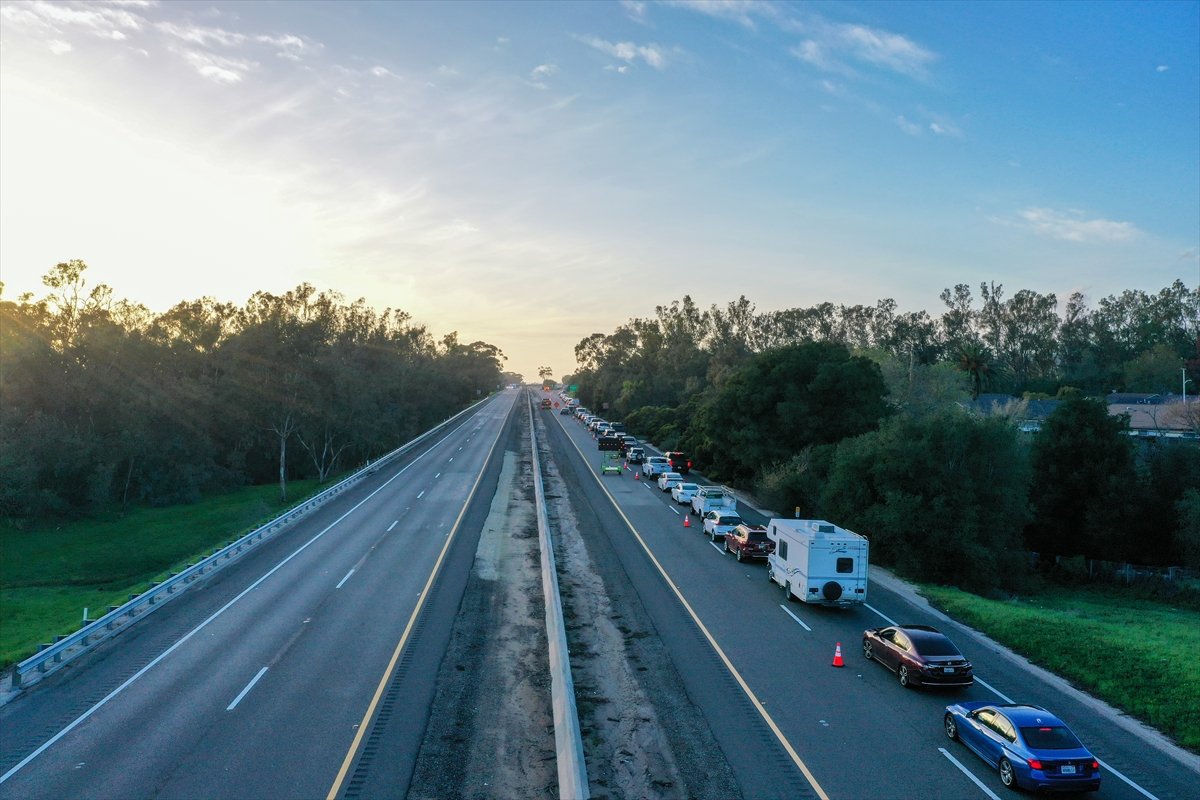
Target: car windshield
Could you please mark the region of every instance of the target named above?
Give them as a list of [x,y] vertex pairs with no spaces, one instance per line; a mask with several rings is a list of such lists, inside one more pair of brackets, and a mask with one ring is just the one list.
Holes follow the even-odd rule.
[[961,656],[960,652],[953,644],[950,640],[943,637],[913,637],[917,649],[919,653],[925,656]]
[[718,524],[725,525],[731,525],[735,526],[743,523],[739,517],[731,516],[723,516],[718,519]]
[[757,542],[768,541],[769,539],[765,531],[753,531],[748,533],[747,540]]
[[1037,726],[1035,727],[1020,727],[1021,734],[1029,748],[1036,750],[1060,750],[1077,749],[1083,746],[1070,730],[1063,726]]

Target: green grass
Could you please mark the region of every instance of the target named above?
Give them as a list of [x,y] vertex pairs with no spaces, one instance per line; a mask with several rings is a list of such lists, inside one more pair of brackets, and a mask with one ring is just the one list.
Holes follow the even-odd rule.
[[922,585],[921,590],[933,605],[1099,698],[1173,737],[1181,746],[1200,752],[1200,611],[1174,608],[1167,604],[1131,597],[1119,590],[1047,588],[1034,597],[1011,600],[990,600],[952,588]]
[[278,486],[250,487],[187,505],[132,510],[123,517],[69,522],[25,530],[0,528],[0,669],[35,653],[40,642],[53,642],[56,635],[71,633],[80,627],[85,606],[92,620],[106,612],[109,605],[119,605],[154,582],[212,552],[326,487],[311,480],[289,482],[289,503],[278,503]]

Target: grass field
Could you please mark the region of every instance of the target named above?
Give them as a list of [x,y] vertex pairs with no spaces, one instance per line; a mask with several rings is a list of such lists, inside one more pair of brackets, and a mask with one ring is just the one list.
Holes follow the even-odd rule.
[[55,636],[79,629],[85,607],[93,619],[159,580],[274,517],[326,486],[318,487],[315,481],[293,481],[288,485],[292,500],[282,505],[278,500],[278,486],[251,487],[184,506],[133,510],[121,518],[81,521],[28,530],[0,528],[0,669],[35,653],[40,642],[52,642]]
[[953,588],[922,586],[921,591],[933,605],[1088,692],[1171,736],[1178,743],[1195,752],[1200,748],[1200,612],[1122,595],[1116,590],[1046,588],[1035,597],[1004,601],[985,599]]

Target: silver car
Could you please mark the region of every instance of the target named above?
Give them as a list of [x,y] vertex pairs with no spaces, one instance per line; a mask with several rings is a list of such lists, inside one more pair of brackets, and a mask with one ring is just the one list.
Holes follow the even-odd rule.
[[676,472],[665,472],[658,477],[657,483],[660,490],[664,492],[668,492],[683,482],[682,475]]

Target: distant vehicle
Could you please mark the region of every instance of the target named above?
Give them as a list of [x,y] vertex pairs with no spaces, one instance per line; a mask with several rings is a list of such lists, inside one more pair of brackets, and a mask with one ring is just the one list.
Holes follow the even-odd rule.
[[999,772],[1001,783],[1010,788],[1021,788],[1031,791],[1098,791],[1101,783],[1100,764],[1063,721],[1045,709],[1036,706],[1016,704],[990,704],[979,700],[947,706],[943,721],[945,734],[952,740],[960,741]]
[[743,523],[725,534],[725,551],[734,553],[738,562],[751,558],[767,559],[775,546],[774,542],[768,537],[766,527],[749,525]]
[[797,598],[803,602],[833,606],[845,606],[866,602],[868,563],[868,542],[865,537],[822,520],[771,519],[768,524],[768,535],[776,544],[776,549],[769,557],[768,578],[783,587],[787,599]]
[[680,451],[669,451],[663,454],[670,463],[673,470],[682,474],[688,474],[693,466],[691,459],[687,457],[685,453]]
[[657,480],[657,484],[659,489],[664,492],[669,492],[676,486],[682,483],[682,476],[675,472],[665,472],[660,474]]
[[552,406],[552,401],[548,398],[543,398],[540,402],[540,408],[544,410],[549,410]]
[[734,513],[719,511],[710,511],[704,517],[703,532],[710,536],[710,540],[715,542],[719,538],[723,538],[727,533],[743,523],[741,517]]
[[672,497],[677,504],[689,504],[700,487],[698,484],[690,483],[680,483],[671,490]]
[[560,408],[559,413],[561,415],[565,415],[569,416],[573,413],[569,406],[564,406]]
[[629,464],[640,465],[645,461],[645,453],[643,448],[639,447],[630,447],[626,452],[626,457]]
[[599,425],[606,424],[604,420],[597,416],[588,421],[588,429],[594,432]]
[[628,451],[628,449],[639,445],[638,439],[630,434],[618,434],[618,437],[621,439],[622,443],[620,448],[623,453]]
[[663,472],[670,471],[669,463],[665,457],[659,456],[651,456],[646,458],[643,468],[643,474],[648,478],[655,477]]
[[623,434],[627,432],[626,427],[623,423],[618,423],[614,422],[609,424],[613,431],[618,434]]
[[973,685],[972,665],[950,639],[933,627],[921,625],[904,625],[868,629],[864,631],[862,643],[864,658],[878,662],[896,674],[901,686],[932,686],[965,687]]
[[702,517],[710,511],[722,511],[732,513],[737,510],[737,501],[731,490],[723,486],[700,486],[691,501],[691,514]]

